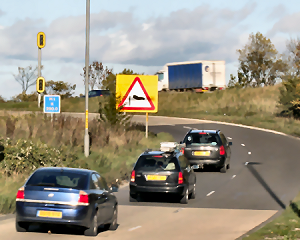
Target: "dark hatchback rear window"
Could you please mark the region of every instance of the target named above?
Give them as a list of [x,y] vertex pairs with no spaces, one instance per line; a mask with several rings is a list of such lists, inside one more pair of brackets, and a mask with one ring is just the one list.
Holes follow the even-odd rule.
[[154,156],[148,155],[150,156],[141,156],[138,160],[135,168],[136,170],[147,171],[158,171],[156,172],[165,171],[178,171],[179,169],[178,161],[176,157],[165,157],[161,155],[152,155]]
[[201,133],[191,133],[186,136],[184,140],[184,143],[186,143],[186,145],[204,145],[202,144],[208,145],[206,144],[215,145],[220,145],[220,140],[218,135],[217,134],[213,134],[207,133],[204,134],[200,132]]
[[28,181],[26,185],[31,186],[44,186],[60,188],[71,188],[80,190],[81,189],[86,189],[87,184],[88,180],[88,173],[79,173],[67,171],[54,171],[48,170],[50,171],[38,171],[34,173]]

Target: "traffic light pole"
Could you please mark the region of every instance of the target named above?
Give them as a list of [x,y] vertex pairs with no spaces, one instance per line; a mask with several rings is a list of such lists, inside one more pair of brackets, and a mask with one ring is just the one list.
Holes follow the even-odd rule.
[[89,143],[88,124],[88,102],[89,82],[89,44],[90,24],[90,0],[86,0],[86,43],[85,62],[85,67],[86,71],[85,80],[85,126],[84,145],[84,152],[86,157],[90,156],[89,155]]
[[[41,48],[38,48],[38,77],[41,77]],[[40,108],[41,99],[41,95],[42,94],[38,93],[38,107]]]

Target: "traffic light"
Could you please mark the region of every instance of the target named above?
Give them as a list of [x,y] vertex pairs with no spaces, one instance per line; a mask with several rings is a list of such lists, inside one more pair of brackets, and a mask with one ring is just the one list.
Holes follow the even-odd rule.
[[46,43],[46,37],[44,32],[39,32],[37,35],[37,46],[40,48],[44,48]]
[[36,89],[37,87],[37,92],[41,93],[45,91],[45,79],[43,77],[39,77],[38,79],[37,77]]

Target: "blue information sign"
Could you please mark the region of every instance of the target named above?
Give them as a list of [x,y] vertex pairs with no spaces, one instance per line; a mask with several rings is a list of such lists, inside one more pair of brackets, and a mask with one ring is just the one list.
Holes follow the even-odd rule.
[[61,103],[60,95],[44,95],[44,113],[60,113]]

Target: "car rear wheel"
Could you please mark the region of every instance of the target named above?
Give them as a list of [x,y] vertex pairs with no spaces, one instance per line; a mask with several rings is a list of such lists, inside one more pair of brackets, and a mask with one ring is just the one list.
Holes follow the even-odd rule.
[[189,196],[188,187],[185,192],[183,197],[181,198],[180,203],[183,204],[187,204],[188,202],[188,194]]
[[98,225],[97,212],[96,212],[92,220],[89,228],[84,231],[84,235],[87,236],[97,236],[98,232]]
[[225,164],[220,170],[221,173],[226,173],[227,169],[227,164]]
[[196,183],[194,183],[192,193],[190,195],[190,199],[195,199],[196,197]]
[[115,206],[113,214],[113,218],[111,223],[106,225],[105,228],[108,230],[113,230],[113,231],[117,229],[118,224],[117,223],[117,217],[118,213],[117,206]]
[[129,194],[129,201],[132,202],[138,202],[138,198],[137,200],[138,197],[137,194]]
[[27,232],[29,227],[29,223],[25,222],[20,222],[16,221],[16,231],[19,232]]

